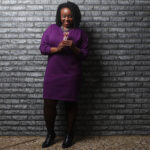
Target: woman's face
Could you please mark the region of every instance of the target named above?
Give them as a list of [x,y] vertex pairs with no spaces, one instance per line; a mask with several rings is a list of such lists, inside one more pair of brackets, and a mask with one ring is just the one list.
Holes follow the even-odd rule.
[[63,27],[68,28],[72,26],[73,21],[71,11],[69,8],[62,8],[61,11],[61,22]]

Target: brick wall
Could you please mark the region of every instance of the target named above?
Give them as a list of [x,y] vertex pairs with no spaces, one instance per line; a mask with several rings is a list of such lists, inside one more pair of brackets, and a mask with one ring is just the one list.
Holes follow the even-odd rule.
[[[79,113],[76,124],[77,135],[97,135],[140,134],[149,134],[150,128],[150,77],[150,20],[150,0],[76,0],[75,2],[79,5],[82,15],[82,20],[81,27],[86,31],[89,36],[89,56],[87,60],[83,62],[83,79],[79,105]],[[47,60],[47,56],[41,55],[39,48],[41,37],[43,32],[51,23],[55,23],[55,15],[58,4],[66,1],[60,0],[0,0],[0,135],[45,135],[46,130],[43,115],[43,110],[42,87]],[[56,119],[56,124],[55,129],[58,135],[63,134],[65,126],[65,117],[64,105],[61,101],[57,106],[58,115]]]

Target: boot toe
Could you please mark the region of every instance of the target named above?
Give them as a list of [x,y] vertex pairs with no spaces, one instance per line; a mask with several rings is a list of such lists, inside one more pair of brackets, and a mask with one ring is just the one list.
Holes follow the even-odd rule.
[[50,134],[48,134],[45,140],[42,145],[42,148],[45,148],[50,146],[54,144],[55,143],[54,138],[55,140],[55,133],[54,135]]
[[73,145],[73,136],[72,136],[68,134],[65,136],[65,138],[62,144],[62,148],[67,148]]

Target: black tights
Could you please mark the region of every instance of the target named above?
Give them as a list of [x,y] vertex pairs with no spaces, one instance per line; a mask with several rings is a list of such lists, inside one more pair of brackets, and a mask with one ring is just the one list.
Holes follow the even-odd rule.
[[[46,125],[46,126],[48,133],[54,132],[54,126],[57,113],[56,107],[58,102],[58,100],[52,100],[44,99],[44,117]],[[76,102],[70,102],[65,101],[64,104],[65,102],[66,117],[67,121],[67,125],[66,132],[69,133],[73,133],[73,130],[76,119],[78,108],[78,103]]]

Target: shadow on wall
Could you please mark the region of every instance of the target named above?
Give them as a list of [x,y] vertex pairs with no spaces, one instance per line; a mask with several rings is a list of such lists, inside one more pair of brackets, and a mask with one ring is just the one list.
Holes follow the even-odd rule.
[[[93,32],[96,33],[95,29],[93,28],[91,28],[91,30],[85,32],[88,34],[89,40],[89,55],[87,59],[82,64],[82,80],[79,105],[78,117],[77,118],[76,127],[77,135],[87,135],[85,136],[92,135],[100,135],[100,127],[103,123],[103,115],[100,115],[102,110],[99,107],[98,103],[102,103],[101,100],[101,98],[96,99],[95,96],[97,94],[101,97],[102,88],[101,87],[102,82],[103,82],[101,74],[103,65],[100,63],[99,62],[101,58],[101,56],[99,55],[95,56],[93,52],[94,52],[93,46],[94,44],[92,40],[93,38]],[[97,129],[98,126],[98,131],[96,131]]]

